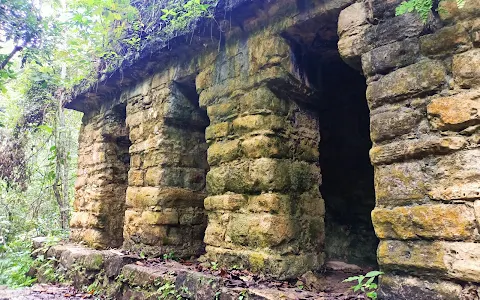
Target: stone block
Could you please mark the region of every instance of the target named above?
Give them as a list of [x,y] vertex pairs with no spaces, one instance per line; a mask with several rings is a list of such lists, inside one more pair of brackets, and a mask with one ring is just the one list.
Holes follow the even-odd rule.
[[374,19],[384,19],[393,17],[396,15],[395,11],[397,6],[401,4],[404,0],[374,0],[369,2],[371,6],[371,17]]
[[375,208],[372,213],[372,220],[377,237],[381,239],[399,239],[406,240],[417,239],[440,240],[476,240],[479,238],[477,225],[475,219],[474,210],[464,205],[426,205],[406,207],[398,207],[390,209]]
[[436,200],[444,200],[448,201],[455,200],[475,200],[480,198],[480,185],[479,181],[480,175],[480,149],[472,149],[454,153],[450,155],[442,157],[438,161],[433,169],[432,175],[437,179],[432,185],[429,192],[429,197]]
[[181,188],[176,188],[168,187],[163,188],[157,187],[128,187],[127,192],[126,203],[127,207],[141,208],[157,206],[168,208],[183,207],[202,207],[205,194]]
[[416,62],[419,56],[419,48],[418,39],[412,38],[403,41],[395,42],[376,48],[362,55],[362,67],[364,74],[370,76],[376,74],[386,74],[392,70],[407,66]]
[[423,161],[414,161],[410,162],[398,163],[395,164],[379,166],[375,167],[375,190],[377,205],[380,206],[395,206],[414,203],[421,203],[425,201],[429,186],[433,180],[430,174],[424,172],[427,162]]
[[418,275],[430,275],[435,274],[436,278],[441,278],[459,280],[480,283],[480,244],[476,243],[462,242],[426,241],[404,242],[405,241],[384,240],[380,242],[378,249],[378,260],[381,267],[387,270],[400,270],[403,272]]
[[225,239],[227,242],[231,242],[235,244],[257,248],[263,248],[275,246],[293,239],[298,231],[298,223],[293,219],[288,216],[265,214],[250,214],[246,215],[242,214],[234,214],[228,224]]
[[463,299],[462,294],[462,285],[453,282],[433,279],[429,280],[425,280],[425,278],[421,278],[409,276],[400,276],[387,274],[381,276],[379,285],[380,287],[378,294],[380,299],[389,300],[409,300],[413,299],[418,300],[459,300]]
[[250,91],[245,94],[239,98],[239,104],[240,110],[242,114],[251,115],[260,114],[264,115],[266,114],[270,114],[282,116],[287,114],[289,110],[289,102],[285,100],[278,98],[269,88],[265,86],[261,86]]
[[372,112],[370,120],[370,134],[373,142],[379,142],[394,138],[402,135],[414,132],[418,127],[418,125],[424,117],[421,110],[409,107],[400,107],[395,109],[379,113]]
[[280,137],[274,136],[257,135],[253,137],[245,139],[241,142],[241,146],[243,153],[246,157],[253,158],[269,157],[274,158],[288,158],[291,156],[291,152],[286,141]]
[[391,163],[397,161],[401,161],[413,158],[420,158],[432,154],[445,154],[465,148],[467,144],[467,140],[463,137],[458,136],[448,137],[424,136],[418,139],[403,140],[380,146],[373,147],[370,151],[370,157],[372,164],[377,165]]
[[225,102],[220,103],[207,106],[207,113],[210,119],[213,124],[233,119],[238,116],[239,110],[237,101],[231,101],[225,100]]
[[351,35],[357,30],[358,30],[360,26],[368,24],[367,15],[367,9],[364,3],[358,2],[347,7],[340,12],[338,23],[337,32],[339,36],[346,34]]
[[432,127],[438,130],[450,130],[459,131],[473,125],[480,124],[480,91],[472,91],[459,94],[453,96],[433,99],[427,107],[427,111]]
[[240,140],[231,140],[229,141],[222,141],[216,142],[211,145],[210,146],[207,151],[208,162],[210,166],[214,166],[224,162],[228,162],[239,158],[242,154],[240,146]]
[[404,40],[408,38],[416,37],[420,36],[424,29],[424,25],[419,15],[415,13],[408,13],[406,14],[387,19],[383,22],[378,23],[378,25],[370,26],[365,34],[365,42],[373,47],[377,47],[392,43],[392,42]]
[[82,228],[95,228],[100,229],[105,228],[105,224],[104,221],[106,218],[106,216],[101,216],[95,215],[89,212],[76,211],[71,214],[73,215],[72,216],[70,221],[70,225],[71,227]]
[[244,206],[247,201],[246,196],[239,194],[223,194],[225,195],[212,196],[205,198],[204,203],[206,210],[211,211],[225,210],[234,211],[239,209]]
[[230,133],[231,128],[231,124],[228,122],[220,122],[222,123],[212,124],[206,128],[205,134],[205,138],[208,140],[212,140],[221,139],[227,137]]
[[446,81],[446,72],[442,63],[435,61],[426,60],[400,69],[399,69],[369,84],[366,94],[371,109],[375,108],[386,103],[391,103],[403,98],[419,95],[435,90],[442,86]]
[[143,211],[141,215],[141,221],[143,224],[150,225],[174,225],[179,224],[179,214],[177,210],[175,209],[165,209],[161,211]]
[[291,196],[283,194],[275,193],[264,193],[260,195],[248,196],[248,203],[246,208],[249,212],[258,213],[283,214],[291,214],[291,205],[293,201]]
[[272,133],[287,129],[287,122],[285,118],[280,116],[272,115],[249,115],[240,117],[233,120],[233,128],[235,133],[239,134],[252,133],[255,131],[259,131],[263,132]]
[[128,173],[128,184],[132,186],[143,186],[144,184],[144,170],[140,170],[131,168]]
[[472,47],[472,43],[470,39],[469,35],[463,26],[459,25],[453,25],[455,26],[444,27],[432,34],[426,35],[420,37],[420,48],[422,53],[427,56],[439,56],[457,52],[465,51]]
[[480,49],[474,49],[467,52],[455,55],[453,58],[452,69],[454,80],[456,84],[463,88],[469,88],[480,85]]

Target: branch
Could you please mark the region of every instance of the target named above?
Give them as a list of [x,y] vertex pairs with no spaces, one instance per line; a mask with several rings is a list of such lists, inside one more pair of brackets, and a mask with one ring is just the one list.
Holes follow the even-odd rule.
[[11,59],[13,58],[16,53],[22,50],[23,50],[23,44],[22,46],[16,45],[9,55],[5,58],[5,59],[1,64],[0,66],[0,70],[3,70]]

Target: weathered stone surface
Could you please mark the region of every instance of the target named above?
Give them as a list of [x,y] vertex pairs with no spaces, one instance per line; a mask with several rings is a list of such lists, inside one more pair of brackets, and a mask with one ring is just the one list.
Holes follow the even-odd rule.
[[370,83],[367,89],[367,97],[370,107],[374,108],[386,103],[390,103],[409,96],[413,96],[432,91],[440,87],[446,82],[446,72],[444,67],[440,62],[427,60],[397,70],[381,78],[377,81]]
[[382,146],[373,147],[370,151],[370,157],[373,164],[378,165],[415,158],[419,158],[431,154],[444,154],[459,150],[465,147],[467,143],[466,139],[463,137],[446,137],[440,138],[436,137],[426,136],[419,139],[405,140],[395,142]]
[[418,14],[412,13],[408,13],[406,14],[387,19],[386,20],[368,28],[364,38],[366,43],[371,45],[372,48],[382,46],[396,41],[400,41],[409,38],[419,36],[424,29],[424,25]]
[[364,74],[370,76],[376,74],[386,74],[392,70],[413,64],[418,60],[419,48],[418,39],[414,38],[396,42],[394,42],[374,49],[362,55],[362,67]]
[[462,286],[448,281],[435,281],[425,280],[422,278],[407,276],[383,275],[380,280],[380,289],[378,293],[380,299],[391,300],[409,300],[413,299],[424,300],[458,300],[462,299]]
[[465,51],[472,47],[472,43],[470,37],[468,33],[462,25],[455,25],[453,26],[445,27],[432,34],[422,36],[420,39],[420,47],[421,51],[424,55],[431,56],[439,56],[452,53]]
[[430,118],[430,122],[433,128],[440,130],[453,130],[457,131],[462,130],[472,125],[480,124],[480,91],[472,91],[470,92],[463,93],[448,97],[434,99],[427,107],[427,111]]
[[372,114],[370,120],[370,129],[372,141],[379,142],[400,136],[404,134],[413,133],[419,127],[419,123],[423,120],[424,116],[420,108],[402,107],[404,106],[384,112]]
[[389,270],[404,270],[410,273],[429,274],[435,273],[441,278],[449,278],[467,281],[476,282],[480,282],[480,267],[479,263],[480,251],[480,247],[478,243],[457,242],[432,242],[422,241],[408,242],[388,240],[380,241],[378,252],[378,257],[380,265]]
[[452,71],[454,78],[456,84],[463,88],[468,88],[480,85],[480,49],[475,49],[464,53],[453,56]]
[[427,162],[423,161],[414,161],[408,162],[381,166],[377,166],[375,169],[375,191],[378,206],[395,206],[420,202],[420,203],[424,202],[428,191],[428,187],[432,180],[431,175],[423,171],[425,168]]
[[364,39],[364,36],[368,29],[369,25],[367,19],[367,9],[364,3],[359,2],[354,4],[353,4],[341,11],[339,16],[337,32],[340,38],[338,45],[339,52],[343,59],[351,66],[357,69],[361,68],[360,58],[363,53],[369,50],[369,46]]
[[464,240],[476,240],[479,238],[477,226],[473,209],[463,205],[420,205],[422,206],[402,207],[398,207],[391,209],[386,209],[376,208],[372,213],[372,220],[376,234],[381,239],[400,239],[404,240],[415,239],[430,239],[453,240],[461,241]]
[[440,200],[473,200],[480,199],[480,187],[479,183],[480,169],[480,149],[472,149],[470,150],[460,151],[440,159],[435,166],[433,176],[438,179],[432,184],[428,195],[433,199]]

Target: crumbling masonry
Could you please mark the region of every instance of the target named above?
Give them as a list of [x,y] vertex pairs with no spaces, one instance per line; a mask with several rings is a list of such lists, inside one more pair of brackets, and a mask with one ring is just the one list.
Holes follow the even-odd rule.
[[157,49],[116,75],[99,83],[98,87],[75,98],[68,107],[84,112],[80,141],[78,176],[74,212],[71,223],[72,239],[97,248],[122,247],[154,255],[173,252],[184,257],[204,255],[208,260],[227,265],[236,265],[279,278],[291,278],[321,267],[328,258],[338,258],[357,263],[375,264],[375,257],[382,272],[380,296],[384,299],[457,299],[468,286],[480,282],[480,0],[467,0],[464,8],[458,9],[453,1],[441,1],[441,13],[425,24],[414,14],[394,16],[399,0],[301,0],[255,1],[241,0],[221,4],[221,40],[214,39],[210,30],[172,41],[167,48]]

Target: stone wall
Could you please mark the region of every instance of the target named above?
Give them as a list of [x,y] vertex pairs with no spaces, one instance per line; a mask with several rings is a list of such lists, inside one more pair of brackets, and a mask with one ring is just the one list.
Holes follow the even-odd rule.
[[75,185],[75,195],[74,210],[71,220],[71,239],[77,242],[84,241],[90,246],[95,248],[118,247],[122,245],[123,239],[122,234],[124,221],[125,201],[125,192],[127,185],[127,175],[130,163],[128,150],[130,145],[128,138],[128,131],[125,125],[125,105],[111,101],[106,101],[99,110],[84,115],[79,138],[79,151],[77,179]]
[[375,168],[376,207],[371,215],[377,236],[381,239],[377,254],[381,269],[386,272],[381,281],[381,298],[386,299],[463,299],[460,294],[474,293],[468,282],[480,284],[480,209],[480,138],[478,110],[480,106],[480,39],[480,1],[467,0],[464,8],[459,10],[452,1],[441,2],[442,10],[439,17],[425,24],[414,14],[394,17],[394,9],[401,1],[382,1],[354,4],[342,11],[339,22],[340,52],[351,65],[362,68],[368,82],[367,97],[371,113],[371,136],[374,143],[369,155]]

